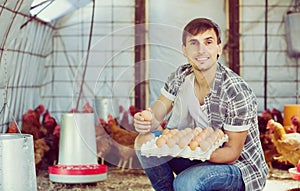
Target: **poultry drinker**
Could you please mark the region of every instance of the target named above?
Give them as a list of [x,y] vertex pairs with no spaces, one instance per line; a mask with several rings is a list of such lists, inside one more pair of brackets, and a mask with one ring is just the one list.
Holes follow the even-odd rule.
[[107,179],[107,166],[105,165],[98,164],[97,159],[96,148],[96,144],[94,122],[94,113],[69,113],[67,114],[63,114],[62,119],[62,126],[60,132],[60,136],[59,157],[58,164],[53,166],[49,167],[49,177],[52,182],[65,183],[89,183],[96,182]]

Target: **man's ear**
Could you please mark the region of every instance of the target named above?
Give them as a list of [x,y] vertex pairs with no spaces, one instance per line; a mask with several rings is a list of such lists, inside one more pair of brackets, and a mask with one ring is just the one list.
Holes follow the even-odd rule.
[[186,46],[182,45],[182,51],[184,56],[187,57],[186,50]]
[[221,43],[217,45],[218,55],[221,55],[222,53],[223,47],[222,49],[222,44]]

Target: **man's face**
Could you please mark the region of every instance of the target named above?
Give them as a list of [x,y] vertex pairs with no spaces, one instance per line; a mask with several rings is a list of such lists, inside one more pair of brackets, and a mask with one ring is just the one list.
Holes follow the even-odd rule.
[[186,39],[186,46],[183,45],[182,48],[184,56],[188,58],[189,62],[193,67],[194,69],[202,71],[205,71],[209,69],[216,64],[217,59],[217,55],[220,55],[222,52],[222,48],[221,44],[217,44],[217,37],[213,29],[205,31],[205,32],[200,34],[200,33],[194,36],[192,35],[188,35]]

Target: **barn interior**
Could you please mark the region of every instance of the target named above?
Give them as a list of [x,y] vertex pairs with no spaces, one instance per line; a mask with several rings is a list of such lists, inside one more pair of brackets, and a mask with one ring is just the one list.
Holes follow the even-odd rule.
[[[183,28],[186,23],[196,17],[208,17],[220,25],[223,51],[218,60],[243,78],[253,90],[257,98],[258,125],[266,161],[271,169],[265,191],[300,190],[300,181],[289,173],[289,169],[296,167],[288,161],[278,160],[279,153],[271,138],[266,125],[271,118],[286,128],[286,133],[300,133],[300,69],[299,65],[300,51],[300,0],[254,0],[250,1],[240,0],[162,0],[18,0],[12,1],[0,0],[0,131],[0,190],[7,190],[11,186],[10,182],[16,182],[16,174],[20,171],[21,182],[15,185],[15,190],[110,190],[153,190],[136,157],[133,147],[134,140],[137,135],[133,125],[133,115],[137,112],[149,108],[157,98],[170,73],[180,65],[187,62],[182,53],[181,37]],[[126,145],[120,144],[110,136],[112,129],[105,128],[112,118],[116,121]],[[58,169],[57,164],[69,164],[73,165],[70,171],[88,172],[77,179],[71,176],[64,178],[63,166]],[[288,157],[300,157],[300,139],[297,151]],[[24,152],[24,144],[32,148]],[[30,141],[23,144],[23,138]],[[34,156],[33,160],[24,160]],[[82,163],[87,165],[75,166]]]

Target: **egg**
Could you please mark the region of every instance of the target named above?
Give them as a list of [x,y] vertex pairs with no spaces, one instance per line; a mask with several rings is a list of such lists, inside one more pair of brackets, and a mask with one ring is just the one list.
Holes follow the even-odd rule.
[[204,142],[204,138],[206,137],[202,136],[205,134],[200,134],[198,135],[193,139],[198,142],[199,145],[203,140]]
[[166,145],[166,139],[162,136],[158,138],[157,137],[156,143],[157,147],[162,147],[165,143]]
[[192,149],[190,150],[195,150],[198,146],[199,145],[197,141],[195,140],[194,140],[190,142],[189,147]]
[[186,128],[183,130],[185,133],[189,133],[193,131],[191,128]]
[[205,140],[211,144],[214,144],[217,140],[218,134],[216,133],[214,133],[212,134]]
[[179,140],[177,144],[178,144],[178,146],[182,149],[189,144],[190,140],[189,138],[184,136],[185,137],[183,137]]
[[214,131],[212,127],[209,126],[207,127],[206,128],[208,135],[209,136],[214,133]]
[[173,146],[177,143],[176,142],[172,136],[171,138],[167,140],[167,144],[169,148],[175,147]]
[[206,140],[205,140],[201,142],[200,147],[204,152],[208,150],[211,146],[211,144]]
[[169,129],[165,129],[164,131],[163,129],[162,135],[164,135],[168,134],[170,130]]
[[141,113],[141,116],[145,119],[143,120],[150,121],[151,121],[153,117],[151,111],[147,110],[143,110]]
[[217,133],[217,140],[221,139],[224,135],[224,132],[220,129],[216,129],[215,132],[216,135]]
[[171,129],[169,133],[172,135],[175,135],[178,131],[178,129]]
[[198,126],[196,127],[195,127],[194,131],[198,132],[199,134],[202,130],[202,128]]

